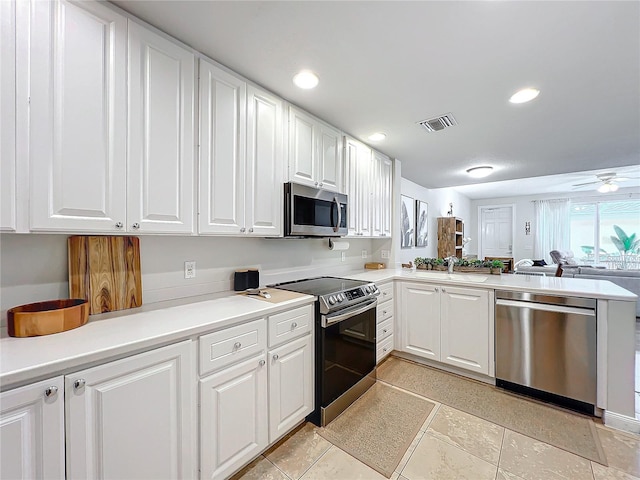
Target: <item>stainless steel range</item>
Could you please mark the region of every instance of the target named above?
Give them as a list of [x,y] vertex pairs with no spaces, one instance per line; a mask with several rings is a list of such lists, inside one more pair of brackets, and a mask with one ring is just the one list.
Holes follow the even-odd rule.
[[379,291],[375,284],[368,282],[331,277],[319,277],[309,279],[272,285],[277,288],[313,295],[317,297],[315,305],[315,410],[307,419],[318,425],[325,426],[335,418],[376,382],[376,308]]

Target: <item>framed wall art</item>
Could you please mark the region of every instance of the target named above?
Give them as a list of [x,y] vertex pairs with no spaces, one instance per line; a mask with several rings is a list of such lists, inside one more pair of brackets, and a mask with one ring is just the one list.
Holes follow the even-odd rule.
[[416,232],[416,239],[415,243],[416,247],[424,247],[428,246],[428,203],[418,200],[415,201],[416,215],[416,220],[415,224]]
[[414,246],[415,228],[414,199],[403,195],[401,195],[401,213],[400,217],[401,223],[401,248],[410,248]]

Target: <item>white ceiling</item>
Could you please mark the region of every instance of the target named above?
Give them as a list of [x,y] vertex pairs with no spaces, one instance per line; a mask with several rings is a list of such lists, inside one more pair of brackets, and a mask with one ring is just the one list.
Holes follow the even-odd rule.
[[[473,1],[469,2],[339,1],[260,2],[244,1],[119,1],[114,3],[263,86],[402,162],[402,176],[426,187],[435,188],[584,171],[617,171],[615,167],[640,164],[640,2],[592,1]],[[428,133],[415,122],[451,112],[459,125],[437,133]],[[320,85],[312,91],[302,91],[291,84],[292,75],[302,68],[314,70],[320,77]],[[527,85],[541,89],[540,97],[527,105],[508,104],[509,95]],[[494,166],[494,175],[482,180],[469,179],[464,170],[484,163]],[[365,139],[377,130],[387,133],[387,140],[375,145]]]

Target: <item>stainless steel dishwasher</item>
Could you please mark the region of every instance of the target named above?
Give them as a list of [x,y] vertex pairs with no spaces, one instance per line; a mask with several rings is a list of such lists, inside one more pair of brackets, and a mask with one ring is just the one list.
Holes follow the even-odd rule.
[[508,389],[531,395],[578,410],[593,414],[596,401],[596,299],[535,294],[524,292],[496,291],[495,327],[496,345],[496,385]]

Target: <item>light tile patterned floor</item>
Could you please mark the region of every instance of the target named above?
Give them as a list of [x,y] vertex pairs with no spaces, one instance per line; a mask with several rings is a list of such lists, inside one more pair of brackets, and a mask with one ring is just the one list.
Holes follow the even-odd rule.
[[[419,480],[423,479],[446,480],[557,480],[640,480],[640,436],[617,431],[596,423],[597,429],[609,466],[605,467],[573,454],[434,401],[436,405],[399,464],[390,480]],[[324,479],[331,480],[384,479],[384,477],[319,436],[316,426],[306,424],[269,450],[236,475],[233,479],[298,480]],[[636,327],[636,391],[640,391],[640,322]],[[640,419],[640,395],[636,402],[636,413]]]

